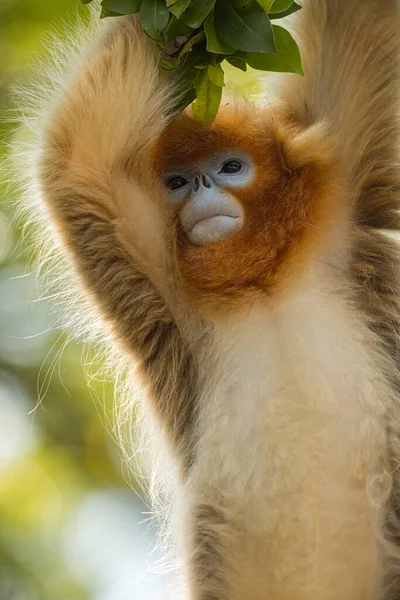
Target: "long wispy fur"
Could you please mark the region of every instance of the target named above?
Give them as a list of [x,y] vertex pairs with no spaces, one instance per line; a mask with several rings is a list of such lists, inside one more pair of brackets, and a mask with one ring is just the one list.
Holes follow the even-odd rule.
[[[196,151],[196,135],[208,153],[210,142],[238,144],[248,131],[248,147],[264,148],[262,182],[245,199],[253,245],[246,240],[200,252],[184,248],[154,169],[154,147],[168,156],[169,115],[180,92],[178,83],[158,70],[152,47],[134,18],[118,19],[90,35],[81,49],[61,54],[69,69],[61,69],[33,126],[37,136],[26,160],[33,166],[29,193],[34,195],[71,265],[110,342],[135,368],[146,408],[161,434],[176,475],[176,521],[187,593],[192,600],[376,600],[397,598],[400,593],[397,512],[399,508],[400,431],[398,357],[399,302],[398,247],[388,234],[399,230],[399,193],[397,160],[399,59],[399,12],[396,0],[307,0],[294,23],[306,75],[283,77],[277,93],[282,102],[267,107],[243,132],[235,114],[221,117],[209,132],[178,122],[179,136],[187,132],[188,152]],[[233,277],[240,266],[240,283]]]

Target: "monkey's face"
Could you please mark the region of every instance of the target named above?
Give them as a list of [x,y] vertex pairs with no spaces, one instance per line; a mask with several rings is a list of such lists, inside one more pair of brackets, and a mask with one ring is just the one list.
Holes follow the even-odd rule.
[[245,115],[233,111],[221,115],[211,127],[205,128],[185,115],[178,117],[167,129],[153,150],[153,166],[166,195],[166,200],[171,208],[176,229],[176,243],[178,266],[187,286],[195,299],[215,306],[219,298],[226,305],[227,300],[271,290],[286,278],[287,264],[298,268],[309,248],[323,231],[322,223],[330,212],[330,199],[335,182],[330,156],[314,137],[307,138],[302,128],[285,119],[281,121],[264,113]]
[[221,251],[224,244],[231,242],[238,244],[249,234],[254,222],[260,223],[259,208],[263,213],[267,209],[266,194],[278,175],[277,161],[271,147],[276,143],[272,138],[261,134],[262,122],[250,120],[245,124],[237,123],[238,115],[234,113],[219,119],[213,126],[207,128],[185,115],[178,117],[166,130],[153,150],[153,164],[159,180],[166,193],[166,198],[176,219],[180,247],[197,247],[198,251],[209,249]]
[[192,244],[206,246],[220,241],[235,234],[243,228],[245,217],[244,207],[233,193],[239,194],[241,190],[251,185],[254,180],[256,171],[252,157],[239,152],[226,152],[212,156],[198,165],[190,165],[183,169],[178,168],[165,174],[163,182],[168,191],[168,199],[175,206],[180,208],[179,215],[180,225]]

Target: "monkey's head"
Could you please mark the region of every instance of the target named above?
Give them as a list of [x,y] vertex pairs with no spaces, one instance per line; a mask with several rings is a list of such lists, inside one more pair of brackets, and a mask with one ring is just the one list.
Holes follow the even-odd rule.
[[270,291],[284,279],[290,265],[304,263],[307,252],[321,236],[327,220],[332,216],[333,196],[337,197],[337,183],[331,150],[321,140],[321,131],[296,125],[285,112],[253,111],[249,114],[225,108],[211,127],[204,127],[185,114],[181,115],[171,123],[153,149],[153,165],[172,211],[176,232],[177,259],[179,268],[190,292],[201,300],[230,299],[249,294]]

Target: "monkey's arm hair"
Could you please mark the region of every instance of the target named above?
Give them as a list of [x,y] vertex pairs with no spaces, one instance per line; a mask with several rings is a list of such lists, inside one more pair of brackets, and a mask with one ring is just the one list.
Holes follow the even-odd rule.
[[298,38],[306,77],[289,76],[284,96],[300,118],[307,124],[325,120],[336,144],[341,161],[352,190],[358,224],[374,228],[397,229],[400,223],[398,211],[399,199],[392,192],[397,190],[399,185],[397,154],[398,139],[400,18],[399,6],[395,0],[304,0],[302,9],[298,14]]
[[38,163],[38,177],[43,200],[82,281],[104,320],[110,324],[116,338],[128,354],[139,360],[141,371],[159,417],[172,443],[184,445],[189,436],[194,398],[197,390],[197,371],[188,339],[183,336],[164,297],[165,281],[172,278],[167,272],[166,223],[161,204],[157,204],[161,192],[149,169],[149,148],[164,128],[171,95],[171,84],[160,73],[155,60],[151,42],[140,29],[135,18],[127,17],[110,26],[74,69],[58,103],[57,102],[44,133]]

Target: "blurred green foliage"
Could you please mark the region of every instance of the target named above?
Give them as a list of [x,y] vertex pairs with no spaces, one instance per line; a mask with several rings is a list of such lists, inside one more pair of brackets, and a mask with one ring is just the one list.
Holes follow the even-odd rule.
[[83,348],[54,327],[57,317],[51,303],[45,300],[36,301],[37,293],[30,252],[22,224],[15,217],[15,201],[6,183],[7,174],[2,164],[14,125],[8,121],[8,111],[11,106],[10,84],[23,80],[32,58],[41,53],[44,35],[54,20],[59,26],[63,19],[73,23],[81,3],[74,0],[1,0],[0,7],[0,269],[0,600],[83,600],[96,597],[112,598],[99,591],[101,586],[96,578],[80,575],[76,566],[80,555],[73,556],[75,546],[71,523],[85,498],[102,491],[132,498],[132,510],[138,519],[140,506],[133,493],[123,493],[127,488],[121,473],[119,454],[104,426],[105,415],[111,408],[111,391],[108,386],[93,379],[89,387],[82,364],[94,361],[89,349],[82,354]]

